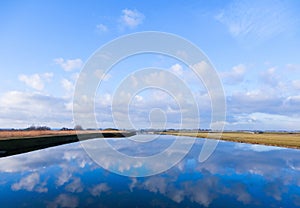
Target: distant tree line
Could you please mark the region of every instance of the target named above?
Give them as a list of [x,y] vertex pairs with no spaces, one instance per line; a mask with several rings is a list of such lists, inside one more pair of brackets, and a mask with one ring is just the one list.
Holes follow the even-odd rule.
[[31,125],[33,126],[28,127],[22,130],[28,131],[33,130],[37,130],[42,131],[51,130],[51,128],[47,126],[37,126]]
[[[52,130],[50,127],[46,126],[38,126],[32,125],[26,128],[20,129],[11,128],[7,129],[1,129],[0,127],[0,131],[43,131]],[[113,131],[117,131],[120,129],[114,128],[103,128],[105,129],[100,128],[96,129],[97,128],[88,128],[84,129],[81,125],[75,125],[74,128],[71,128],[63,127],[59,129],[53,129],[53,130],[66,131],[79,130],[77,131],[84,130],[96,130]]]

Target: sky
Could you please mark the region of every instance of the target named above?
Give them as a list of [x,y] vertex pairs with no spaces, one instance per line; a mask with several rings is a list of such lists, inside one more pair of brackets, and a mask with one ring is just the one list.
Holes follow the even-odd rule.
[[[200,1],[196,0],[182,1],[93,1],[29,1],[0,1],[0,68],[2,72],[0,94],[0,128],[25,128],[32,125],[45,125],[53,128],[74,127],[73,114],[73,97],[77,79],[89,58],[103,45],[121,36],[144,31],[156,31],[175,34],[195,44],[207,57],[215,68],[223,85],[226,101],[226,113],[225,130],[249,129],[274,130],[300,130],[300,26],[299,1]],[[133,79],[135,71],[149,67],[159,68],[174,74],[188,86],[198,104],[200,121],[199,128],[210,128],[211,105],[209,93],[188,66],[176,59],[158,54],[140,54],[121,61],[116,64],[104,78],[95,95],[95,114],[99,128],[115,127],[114,113],[111,107],[116,91],[124,79]],[[121,124],[120,128],[142,128],[161,127],[162,120],[165,128],[180,128],[180,114],[183,110],[179,108],[177,100],[165,91],[157,89],[148,89],[131,96],[131,103],[124,105],[119,104],[121,108],[129,108],[130,115],[120,114],[116,114],[121,121],[124,115],[130,117],[131,125]],[[148,76],[140,78],[140,81],[155,80],[165,86],[169,84],[168,79],[161,74],[149,72]],[[188,122],[193,123],[192,119]]]

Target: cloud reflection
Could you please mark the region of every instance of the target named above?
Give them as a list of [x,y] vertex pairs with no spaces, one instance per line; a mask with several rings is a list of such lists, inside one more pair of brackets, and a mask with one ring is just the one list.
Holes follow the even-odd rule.
[[40,180],[40,176],[39,174],[35,172],[27,176],[22,178],[19,182],[15,183],[11,186],[11,189],[15,191],[21,190],[34,191],[42,193],[43,192],[47,192],[48,190],[48,188],[44,186],[46,186],[46,180],[45,182],[41,182]]
[[[113,206],[114,199],[118,199],[118,204],[114,207],[123,207],[124,203],[128,203],[134,207],[145,193],[146,200],[154,200],[162,206],[184,207],[188,206],[213,207],[223,206],[227,201],[229,206],[256,206],[260,207],[289,205],[289,207],[297,207],[300,203],[299,197],[300,193],[300,163],[299,150],[269,147],[228,142],[221,142],[212,156],[203,163],[199,163],[197,159],[198,153],[204,143],[199,138],[190,153],[179,163],[171,169],[163,173],[149,177],[141,178],[129,178],[111,173],[93,163],[78,143],[70,144],[0,159],[0,176],[3,180],[0,185],[0,194],[11,194],[18,198],[18,193],[38,195],[36,202],[30,201],[30,197],[24,198],[27,204],[34,206],[38,200],[50,207],[76,207],[87,204],[91,206]],[[131,151],[133,147],[119,139],[115,146],[125,153]],[[160,145],[154,143],[148,148],[141,148],[134,146],[134,150],[139,154],[151,153],[151,148],[155,148]],[[110,158],[108,150],[99,148],[108,156],[102,158],[108,167],[115,165]],[[124,163],[119,168],[129,171],[136,168],[133,163]],[[159,162],[153,165],[159,166]]]

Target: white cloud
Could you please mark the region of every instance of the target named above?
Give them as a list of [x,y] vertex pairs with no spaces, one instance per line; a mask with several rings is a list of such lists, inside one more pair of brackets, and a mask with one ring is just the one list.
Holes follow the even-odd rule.
[[0,126],[3,128],[23,128],[33,124],[38,125],[46,125],[52,127],[60,127],[64,126],[69,127],[73,127],[72,122],[72,112],[66,109],[65,104],[70,101],[66,99],[38,93],[34,93],[17,91],[10,91],[0,96],[0,106],[1,110],[0,115]]
[[56,182],[57,187],[58,186],[61,186],[68,182],[71,178],[72,177],[72,173],[67,171],[63,171],[59,176]]
[[[167,177],[154,176],[143,182],[138,181],[134,182],[134,186],[140,189],[144,189],[155,193],[159,193],[169,198],[178,203],[179,203],[186,199],[192,202],[195,202],[203,206],[208,207],[211,203],[217,196],[218,192],[223,191],[215,188],[221,185],[217,178],[207,173],[202,179],[193,181],[193,183],[183,180],[182,182],[178,183],[176,187],[171,184]],[[218,191],[211,191],[216,190]]]
[[[47,167],[51,167],[57,165],[61,167],[61,172],[60,172],[52,177],[58,177],[66,171],[75,171],[79,168],[83,168],[87,165],[92,168],[95,168],[97,165],[93,162],[89,158],[82,148],[80,143],[73,143],[69,144],[67,150],[66,150],[64,146],[58,146],[55,148],[48,148],[41,151],[33,151],[26,154],[20,154],[13,157],[8,157],[4,160],[0,160],[0,172],[7,173],[23,173],[35,171],[40,171],[40,166]],[[70,185],[75,181],[77,184],[77,179],[72,176]],[[68,165],[72,160],[72,166]],[[39,178],[36,176],[30,176],[34,178]],[[48,176],[46,172],[41,172],[44,173]]]
[[144,188],[150,191],[151,192],[164,194],[166,193],[167,185],[166,180],[164,178],[158,177],[154,177],[150,178],[143,183]]
[[75,193],[75,192],[79,193],[83,191],[83,185],[80,178],[73,178],[73,181],[69,184],[66,186],[66,189],[67,191]]
[[54,201],[49,203],[47,207],[52,208],[62,207],[65,208],[73,208],[78,207],[79,201],[77,197],[66,194],[60,194]]
[[34,74],[29,76],[25,75],[19,75],[19,80],[23,82],[27,85],[37,90],[43,90],[44,86],[44,84],[41,79],[39,75],[38,74]]
[[123,25],[130,28],[134,28],[143,23],[144,18],[145,18],[143,14],[136,10],[124,9],[122,12],[121,21]]
[[55,59],[54,60],[55,64],[57,64],[66,71],[72,71],[72,70],[81,68],[83,64],[82,60],[78,58],[76,59],[71,59],[65,60],[62,58],[57,58]]
[[21,190],[34,191],[42,193],[42,192],[46,192],[49,190],[45,187],[43,187],[47,184],[40,182],[40,175],[37,173],[33,173],[21,179],[19,182],[15,183],[11,186],[12,190],[16,191]]
[[[118,122],[120,128],[128,128],[132,127],[128,118],[129,116],[136,128],[150,127],[149,122],[149,116],[152,109],[160,109],[165,112],[170,126],[172,122],[176,127],[180,125],[179,119],[180,115],[183,115],[185,119],[190,118],[194,121],[198,119],[196,116],[196,105],[193,105],[194,102],[192,94],[193,89],[189,89],[187,85],[179,78],[168,70],[148,70],[135,73],[128,77],[128,81],[124,81],[123,84],[118,87],[118,91],[114,92],[112,110],[116,122]],[[154,121],[152,125],[161,125],[161,121]],[[194,126],[192,125],[198,122],[189,122],[190,126]],[[134,92],[139,92],[137,98]],[[183,125],[188,125],[185,121]],[[140,91],[135,89],[144,89]],[[178,106],[181,106],[181,112]],[[160,116],[159,116],[159,118],[165,118]],[[128,109],[129,102],[130,104]]]
[[261,145],[254,145],[256,144],[251,145],[244,143],[236,143],[235,146],[236,149],[248,151],[249,150],[257,152],[266,152],[275,150],[279,150],[282,148],[280,147],[271,146]]
[[243,81],[244,80],[244,76],[246,71],[246,67],[242,64],[240,64],[238,65],[233,67],[231,71],[229,71],[221,73],[221,78],[223,79],[224,83],[229,84],[233,84],[231,85],[237,84]]
[[169,67],[169,70],[173,73],[191,89],[191,91],[206,91],[206,89],[202,80],[197,74],[199,74],[203,75],[203,74],[205,70],[210,70],[209,67],[211,66],[207,65],[204,61],[197,64],[188,67],[179,63],[174,64]]
[[239,129],[250,129],[275,130],[299,130],[300,126],[299,125],[300,121],[299,117],[294,117],[283,115],[266,113],[256,112],[255,113],[251,113],[238,116],[235,117],[237,117],[236,122],[233,122],[227,125],[229,126],[227,127],[235,129],[233,125],[237,125]]
[[134,101],[141,102],[145,99],[143,97],[139,95],[135,95],[134,99],[136,100]]
[[[68,98],[72,98],[73,94],[74,94],[75,86],[77,80],[79,76],[79,73],[72,73],[72,74],[69,79],[63,78],[62,77],[60,84],[61,82],[61,85],[65,92],[65,96],[63,97]],[[70,101],[71,103],[72,99],[70,99]],[[70,105],[70,103],[69,103],[66,105]]]
[[103,32],[107,32],[108,30],[107,26],[103,24],[98,24],[96,27],[98,31]]
[[253,90],[245,92],[239,92],[233,93],[233,95],[229,97],[228,96],[230,107],[235,107],[235,106],[241,110],[240,112],[244,112],[245,113],[249,112],[253,112],[254,109],[259,111],[263,109],[268,108],[270,109],[270,105],[273,105],[274,108],[276,103],[276,106],[280,105],[281,101],[279,101],[283,98],[278,97],[275,95],[262,90],[256,89],[257,90]]
[[90,193],[94,196],[100,196],[102,192],[106,192],[110,190],[111,188],[105,183],[101,183],[97,185],[90,189]]
[[68,92],[70,92],[74,90],[74,84],[70,81],[66,79],[62,79],[61,82],[63,88]]
[[300,104],[300,95],[294,95],[296,96],[291,96],[287,97],[285,101],[287,102],[291,102],[293,104],[298,104],[296,105]]
[[177,63],[178,64],[175,64],[170,67],[171,71],[177,75],[182,75],[183,73],[183,69],[181,65]]
[[53,78],[53,73],[45,73],[43,74],[24,75],[24,74],[19,75],[19,80],[23,82],[28,86],[36,90],[40,90],[39,91],[43,90],[45,86],[45,82],[47,81],[47,82],[51,81],[52,76]]

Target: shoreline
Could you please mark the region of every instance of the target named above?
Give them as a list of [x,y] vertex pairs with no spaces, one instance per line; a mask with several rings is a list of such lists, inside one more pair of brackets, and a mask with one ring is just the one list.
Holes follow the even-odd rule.
[[[289,148],[296,149],[300,149],[300,133],[277,133],[269,132],[259,133],[237,132],[223,132],[218,140],[227,141],[241,143],[254,144],[271,146]],[[183,132],[173,131],[167,131],[165,132],[159,132],[159,134],[171,135],[178,136],[184,136],[195,137],[205,139],[205,138],[209,139],[218,139],[213,137],[213,131],[212,133],[211,131],[212,135],[208,138],[208,134],[209,132],[187,132],[181,131]]]
[[[96,138],[123,137],[129,137],[135,135],[135,132],[111,130],[82,130],[78,131],[74,130],[68,130],[64,131],[58,130],[49,130],[39,131],[35,130],[27,131],[18,130],[12,131],[1,130],[0,133],[0,158],[3,157],[19,154],[55,146],[71,143],[80,141],[76,135],[80,135],[80,140],[84,140]],[[251,133],[247,132],[222,132],[220,140],[241,143],[272,146],[296,149],[300,149],[300,133],[276,132]],[[209,138],[207,137],[209,132],[199,131],[201,132],[185,131],[180,132],[178,131],[166,131],[164,132],[153,132],[155,133],[164,135],[183,136],[196,137],[200,139],[206,138],[215,140],[213,131]]]
[[80,135],[80,140],[86,140],[96,138],[124,137],[127,137],[135,135],[135,132],[119,131],[78,131],[74,130],[66,131],[57,131],[53,130],[41,131],[36,131],[0,131],[0,158],[33,151],[46,148],[80,141],[76,135]]

